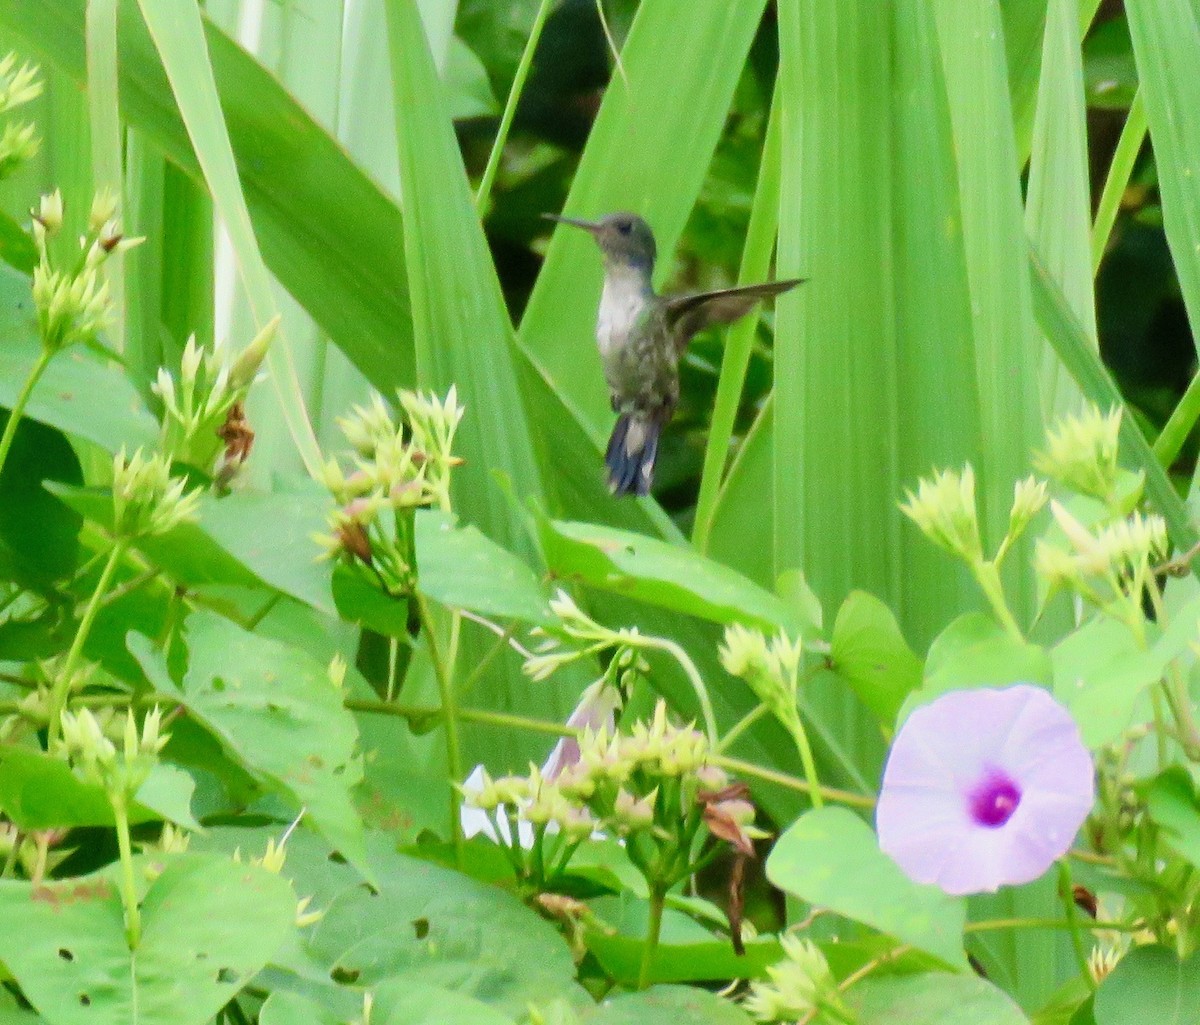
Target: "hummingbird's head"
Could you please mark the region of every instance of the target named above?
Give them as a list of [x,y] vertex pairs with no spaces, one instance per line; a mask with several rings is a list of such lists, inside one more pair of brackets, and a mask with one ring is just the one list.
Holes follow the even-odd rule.
[[648,270],[652,269],[656,258],[656,246],[652,230],[646,221],[637,215],[626,212],[618,212],[606,216],[598,221],[593,222],[548,214],[543,215],[548,219],[578,227],[591,233],[602,251],[606,265],[621,264],[643,267]]

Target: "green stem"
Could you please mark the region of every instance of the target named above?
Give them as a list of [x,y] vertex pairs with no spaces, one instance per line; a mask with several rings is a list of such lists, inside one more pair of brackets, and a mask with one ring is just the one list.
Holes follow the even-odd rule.
[[1014,641],[1023,642],[1024,636],[1007,604],[997,566],[992,562],[983,561],[975,564],[971,568],[977,582],[988,601],[994,614]]
[[638,989],[643,990],[648,988],[652,971],[654,958],[659,941],[666,891],[660,883],[653,883],[650,888],[649,919],[639,972]]
[[1095,931],[1139,932],[1145,928],[1145,922],[1129,923],[1106,921],[1073,922],[1066,919],[1036,918],[1019,918],[1014,918],[986,920],[968,923],[963,927],[966,933],[1028,928],[1069,930],[1080,927]]
[[1189,434],[1200,416],[1200,374],[1196,374],[1190,381],[1184,395],[1175,407],[1152,447],[1155,457],[1164,468],[1169,468],[1176,460]]
[[552,5],[551,0],[542,0],[536,13],[530,33],[515,74],[488,161],[482,176],[476,197],[476,208],[482,216],[486,216],[491,191],[519,100],[524,88],[540,36]]
[[[434,623],[426,599],[417,591],[414,595],[423,629],[428,645],[440,694],[443,725],[445,733],[448,768],[452,782],[460,782],[464,778],[459,735],[459,716],[456,696],[448,667],[441,656]],[[461,796],[455,786],[450,785],[449,793],[450,830],[458,867],[462,869],[464,861],[464,841],[461,828],[460,809]]]
[[716,724],[716,720],[707,688],[695,664],[683,648],[673,641],[665,638],[649,638],[641,637],[636,640],[635,645],[642,648],[660,650],[669,654],[674,658],[686,675],[698,700],[710,747],[715,751],[719,746],[720,740]]
[[1093,274],[1097,272],[1105,254],[1118,211],[1147,132],[1147,116],[1143,92],[1140,85],[1131,104],[1116,147],[1097,208],[1092,232],[1091,255]]
[[857,794],[847,791],[822,785],[815,791],[811,782],[739,759],[725,756],[710,757],[711,762],[736,774],[759,779],[807,794],[811,797],[815,793],[826,800],[864,809],[874,809],[876,801],[873,796]]
[[729,750],[740,736],[760,719],[771,712],[765,704],[760,704],[756,706],[726,733],[717,747],[717,753]]
[[137,899],[126,794],[122,791],[112,791],[109,796],[114,813],[121,865],[121,893],[125,911],[126,937],[129,950],[136,951],[140,941],[140,910]]
[[117,566],[124,554],[127,544],[124,540],[116,540],[82,617],[73,642],[58,671],[50,697],[47,749],[51,749],[61,732],[61,715],[67,703],[72,675]]
[[806,779],[808,783],[810,800],[814,808],[819,809],[824,806],[824,802],[811,746],[798,710],[792,721],[787,724],[799,751]]
[[[581,735],[580,731],[559,723],[533,719],[513,714],[481,709],[459,708],[457,714],[460,721],[479,723],[504,728],[513,728],[548,734],[557,737],[577,737]],[[342,703],[348,710],[374,714],[389,715],[412,720],[428,719],[442,715],[442,708],[435,706],[422,706],[388,702],[376,700],[347,699]]]
[[[692,537],[693,545],[702,553],[707,551],[719,496],[758,322],[758,316],[747,316],[728,330],[707,442]],[[780,89],[777,85],[768,120],[758,176],[738,279],[743,285],[763,280],[768,272],[778,226],[781,148]]]
[[52,355],[48,350],[42,349],[23,385],[11,409],[3,434],[0,438],[0,472],[2,472],[14,439],[16,431],[34,387],[44,372]]
[[1079,911],[1075,904],[1073,880],[1068,858],[1059,858],[1058,866],[1060,896],[1065,910],[1073,948],[1083,977],[1095,991],[1096,985],[1089,968],[1087,952],[1084,945],[1083,935],[1079,922]]

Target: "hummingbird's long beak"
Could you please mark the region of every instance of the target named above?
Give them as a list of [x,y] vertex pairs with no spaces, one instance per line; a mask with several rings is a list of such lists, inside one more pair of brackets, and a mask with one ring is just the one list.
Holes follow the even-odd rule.
[[574,226],[585,230],[593,234],[600,230],[601,226],[599,223],[547,213],[540,215],[545,219]]

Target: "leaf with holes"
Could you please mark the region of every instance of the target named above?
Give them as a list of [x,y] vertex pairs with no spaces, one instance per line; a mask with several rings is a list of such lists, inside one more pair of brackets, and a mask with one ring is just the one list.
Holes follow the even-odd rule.
[[570,949],[554,927],[510,894],[439,866],[400,855],[390,854],[371,858],[380,884],[378,893],[359,888],[339,893],[312,932],[307,951],[312,960],[328,967],[333,978],[366,987],[392,977],[458,991],[512,1015],[524,1015],[528,1001],[543,1003],[558,995],[571,1000],[579,995]]
[[304,652],[243,631],[228,621],[208,613],[196,613],[188,618],[187,631],[190,662],[181,684],[175,684],[150,640],[135,634],[128,638],[129,647],[158,691],[173,696],[223,742],[241,764],[306,809],[313,826],[356,867],[368,874],[362,824],[350,795],[363,776],[356,750],[359,735],[352,715],[343,708],[341,695],[330,681],[326,668]]
[[171,861],[142,897],[142,936],[136,952],[130,953],[125,936],[123,909],[111,869],[99,875],[39,885],[0,880],[0,960],[20,986],[24,995],[50,1025],[201,1025],[211,1019],[273,955],[294,928],[296,898],[288,880],[259,868],[208,855],[185,855]]

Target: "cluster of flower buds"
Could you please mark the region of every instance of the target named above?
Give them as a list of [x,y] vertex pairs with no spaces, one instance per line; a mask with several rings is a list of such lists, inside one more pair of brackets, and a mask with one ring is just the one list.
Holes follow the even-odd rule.
[[452,385],[445,399],[401,391],[397,397],[407,419],[398,424],[379,395],[374,393],[366,405],[355,407],[351,415],[338,422],[353,451],[353,468],[348,472],[338,460],[330,460],[323,469],[323,482],[338,504],[329,517],[330,534],[315,536],[327,556],[370,566],[391,591],[402,592],[412,587],[411,545],[404,543],[404,517],[398,513],[429,505],[450,510],[450,481],[453,468],[462,462],[453,453],[454,436],[464,411]]
[[1124,619],[1133,618],[1130,625],[1137,629],[1144,619],[1141,606],[1144,589],[1156,564],[1165,557],[1168,546],[1166,523],[1161,516],[1136,513],[1089,529],[1059,502],[1051,502],[1051,510],[1056,524],[1067,542],[1066,546],[1047,540],[1039,540],[1035,555],[1035,567],[1050,589],[1072,589],[1094,606]]
[[[976,569],[986,566],[976,501],[974,472],[969,463],[961,471],[943,470],[931,478],[920,479],[916,493],[909,491],[900,508],[932,542]],[[1013,503],[1010,509],[1008,531],[991,561],[991,565],[998,565],[1012,544],[1020,537],[1047,500],[1046,484],[1031,476],[1015,483]]]
[[536,627],[530,632],[532,636],[539,639],[532,655],[525,660],[523,670],[533,680],[542,681],[564,666],[586,659],[590,659],[610,650],[614,652],[606,676],[611,683],[628,693],[628,682],[623,678],[630,673],[646,673],[647,666],[637,653],[642,638],[635,626],[613,630],[597,622],[580,609],[570,596],[560,588],[550,600],[549,605],[556,618],[554,626]]
[[546,889],[564,869],[579,842],[598,832],[623,838],[630,860],[654,885],[669,887],[695,870],[702,829],[748,853],[753,839],[765,835],[753,826],[755,813],[742,788],[732,786],[724,770],[711,763],[707,736],[691,727],[671,724],[664,701],[660,701],[650,722],[637,722],[628,734],[604,728],[584,731],[578,742],[579,758],[550,779],[534,766],[527,777],[511,776],[493,780],[483,772],[476,787],[463,788],[466,803],[496,818],[495,836],[509,849],[519,876],[539,890]]
[[1107,503],[1113,501],[1118,483],[1118,450],[1122,411],[1119,406],[1104,414],[1095,405],[1088,405],[1080,414],[1064,418],[1048,432],[1045,450],[1035,456],[1034,463],[1037,469],[1071,490]]
[[746,681],[760,701],[783,723],[789,724],[797,714],[797,695],[799,684],[799,669],[803,651],[801,639],[792,641],[781,630],[770,642],[760,630],[734,624],[726,628],[723,645],[718,654],[727,672]]
[[[38,68],[28,62],[18,66],[16,55],[10,52],[0,60],[0,117],[28,103],[41,94],[43,86],[37,76]],[[7,178],[21,165],[36,155],[40,144],[34,124],[28,122],[7,120],[0,132],[0,180]]]
[[143,238],[124,238],[117,218],[116,199],[111,194],[101,193],[94,198],[87,232],[79,238],[79,251],[66,267],[57,267],[49,241],[63,228],[63,208],[61,194],[57,192],[42,198],[38,210],[33,212],[33,233],[39,253],[39,262],[33,273],[33,296],[43,348],[52,355],[72,345],[93,343],[110,320],[112,300],[101,270],[107,260],[140,244]]
[[824,954],[812,941],[786,934],[782,939],[784,958],[767,969],[768,979],[753,982],[749,993],[743,1001],[743,1006],[754,1018],[765,1023],[806,1021],[853,1022],[854,1018],[843,1000]]
[[159,450],[170,454],[172,459],[214,474],[219,479],[226,481],[247,457],[254,436],[247,429],[233,430],[244,422],[243,405],[277,330],[280,318],[276,315],[239,355],[231,357],[219,341],[211,350],[199,347],[194,336],[189,338],[182,355],[178,382],[167,368],[160,368],[152,389],[163,402],[162,439]]
[[113,536],[119,539],[130,540],[166,533],[178,525],[195,519],[200,494],[198,490],[187,491],[187,482],[180,478],[172,478],[169,459],[158,452],[146,458],[140,448],[129,458],[123,448],[114,456],[112,493],[113,499]]
[[1121,412],[1118,408],[1106,414],[1090,405],[1080,415],[1065,418],[1048,433],[1046,450],[1038,458],[1038,467],[1078,494],[1068,502],[1050,502],[1055,530],[1037,543],[1034,568],[1050,590],[1071,589],[1089,603],[1128,623],[1139,634],[1144,626],[1143,597],[1156,565],[1167,556],[1168,542],[1166,523],[1161,517],[1132,511],[1141,494],[1141,478],[1127,473],[1123,482],[1117,459]]
[[118,795],[125,800],[132,799],[150,774],[170,736],[161,732],[161,710],[157,706],[145,715],[140,731],[132,710],[127,711],[120,737],[120,748],[109,737],[104,725],[111,728],[117,724],[111,718],[103,722],[84,707],[77,712],[63,711],[61,718],[62,729],[61,750],[84,781],[101,786],[111,795]]

